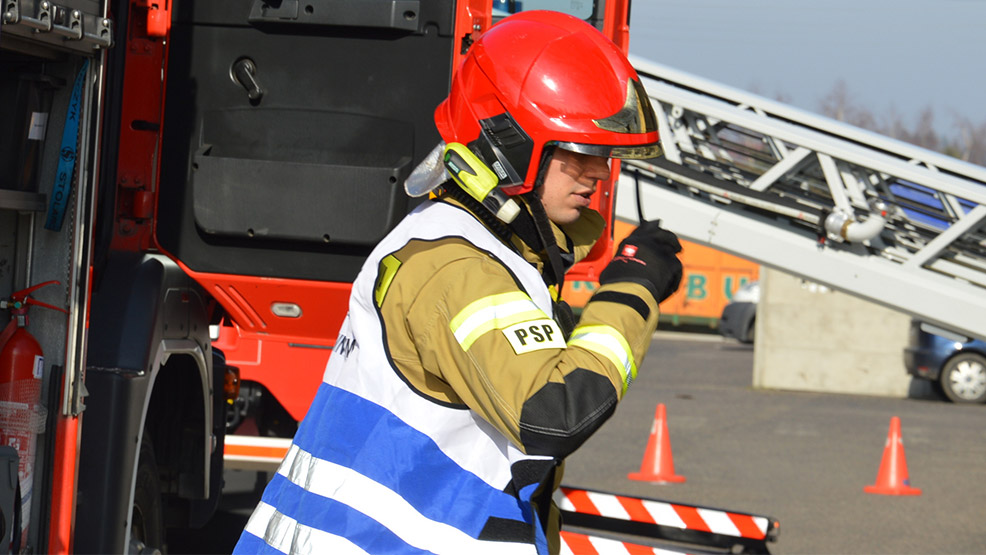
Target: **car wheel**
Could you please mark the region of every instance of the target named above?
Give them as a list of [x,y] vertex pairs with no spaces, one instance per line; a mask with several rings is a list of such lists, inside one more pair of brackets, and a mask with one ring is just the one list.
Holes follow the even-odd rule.
[[741,341],[745,343],[754,343],[755,339],[755,330],[756,318],[751,319],[746,328],[746,331]]
[[976,353],[960,353],[947,361],[942,370],[940,378],[943,391],[950,400],[956,403],[972,404],[983,403],[986,399],[986,358]]
[[141,441],[131,520],[130,553],[144,555],[165,553],[165,531],[160,481],[152,444],[145,431]]

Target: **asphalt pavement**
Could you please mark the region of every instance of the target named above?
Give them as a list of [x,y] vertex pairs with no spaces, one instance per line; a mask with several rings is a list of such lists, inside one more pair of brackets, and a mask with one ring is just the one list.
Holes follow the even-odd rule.
[[[910,399],[752,389],[753,348],[715,335],[658,332],[636,380],[611,420],[567,461],[565,485],[774,517],[780,524],[778,541],[768,545],[771,554],[986,554],[986,406],[957,406],[933,395]],[[227,473],[228,488],[221,510],[206,529],[169,538],[170,553],[228,553],[257,500],[249,490],[253,474]],[[665,404],[675,472],[686,477],[685,483],[661,485],[629,480],[627,474],[639,471],[658,403]],[[911,485],[922,490],[919,496],[888,496],[864,493],[863,488],[876,482],[891,419],[898,416]]]
[[[768,547],[773,554],[877,554],[986,553],[986,406],[956,406],[934,395],[910,399],[752,389],[753,347],[715,336],[658,333],[636,380],[612,419],[568,460],[565,482],[574,486],[775,517],[780,523],[779,539]],[[658,402],[665,404],[675,472],[686,477],[686,483],[659,485],[629,480],[626,474],[639,471]],[[911,485],[922,490],[919,496],[889,496],[864,493],[863,487],[875,484],[892,419],[899,416],[906,463]]]

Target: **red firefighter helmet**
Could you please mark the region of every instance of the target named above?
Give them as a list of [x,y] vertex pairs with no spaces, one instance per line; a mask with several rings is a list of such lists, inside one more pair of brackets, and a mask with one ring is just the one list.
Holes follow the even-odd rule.
[[473,44],[454,76],[449,97],[438,106],[435,113],[436,126],[445,142],[466,144],[498,175],[500,190],[509,195],[526,193],[535,187],[544,147],[551,145],[578,152],[613,158],[645,159],[659,156],[661,152],[655,115],[637,73],[617,46],[591,25],[570,15],[549,11],[531,11],[511,15],[492,27]]

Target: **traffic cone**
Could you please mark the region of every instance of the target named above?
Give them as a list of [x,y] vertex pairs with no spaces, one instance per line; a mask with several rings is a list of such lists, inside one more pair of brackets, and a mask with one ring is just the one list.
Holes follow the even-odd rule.
[[639,472],[628,474],[628,478],[632,480],[660,483],[679,483],[687,481],[685,477],[675,474],[669,434],[666,419],[666,409],[664,404],[658,404],[654,421]]
[[875,485],[864,486],[864,492],[869,493],[888,495],[920,495],[922,490],[910,486],[904,448],[901,437],[901,428],[900,419],[894,415],[891,420],[887,439]]

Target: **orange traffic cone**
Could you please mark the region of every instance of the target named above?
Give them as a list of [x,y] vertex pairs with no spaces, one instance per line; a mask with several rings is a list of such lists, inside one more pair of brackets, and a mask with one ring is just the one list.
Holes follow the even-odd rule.
[[904,448],[901,437],[901,428],[900,419],[894,415],[891,420],[887,439],[875,485],[864,486],[864,492],[869,493],[889,495],[920,495],[922,490],[910,486]]
[[640,472],[628,474],[628,478],[632,480],[660,483],[679,483],[687,481],[685,477],[675,474],[669,434],[666,419],[666,409],[664,404],[658,404],[655,417],[641,466]]

